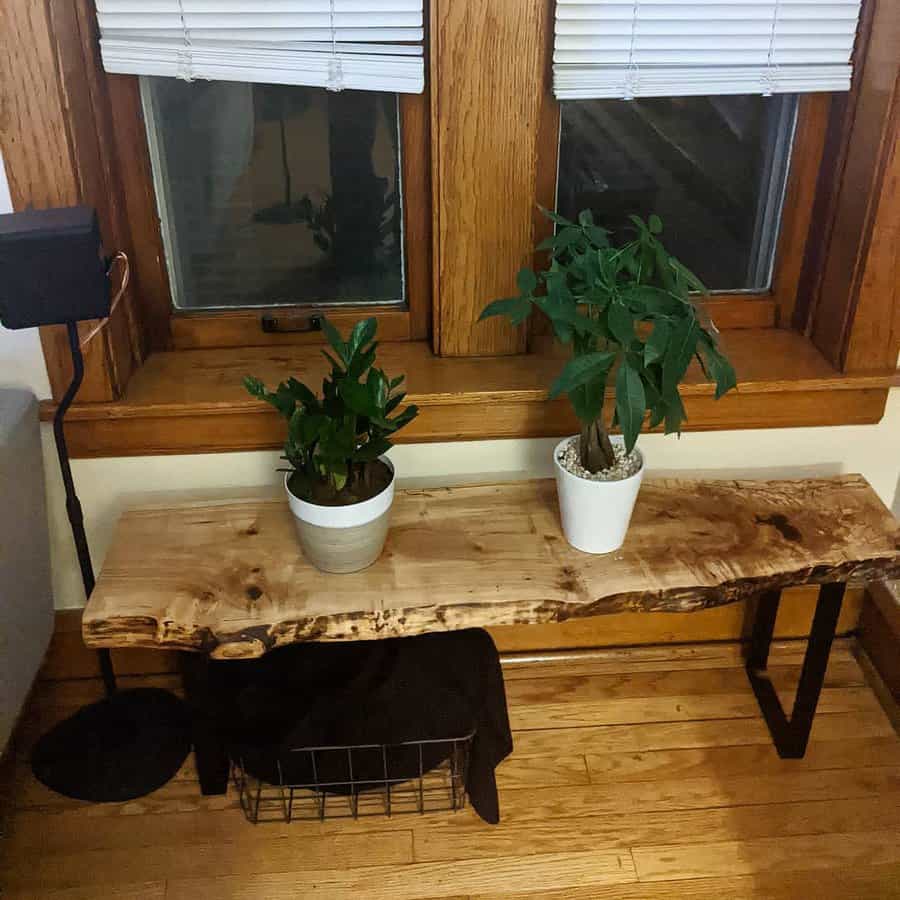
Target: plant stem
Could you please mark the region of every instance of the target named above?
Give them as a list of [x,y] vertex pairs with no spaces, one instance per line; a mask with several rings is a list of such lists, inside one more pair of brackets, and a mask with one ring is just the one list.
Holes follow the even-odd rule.
[[579,445],[580,462],[583,468],[592,473],[611,467],[615,464],[615,453],[607,432],[599,418],[593,422],[582,427]]

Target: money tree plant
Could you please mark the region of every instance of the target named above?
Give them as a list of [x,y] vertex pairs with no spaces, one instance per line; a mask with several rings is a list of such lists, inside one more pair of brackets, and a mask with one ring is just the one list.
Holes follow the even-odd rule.
[[243,383],[251,395],[270,404],[287,420],[288,426],[283,458],[290,465],[288,487],[297,498],[324,505],[345,505],[366,500],[386,485],[391,473],[378,458],[392,448],[391,436],[414,419],[418,411],[414,404],[399,409],[406,395],[400,388],[404,378],[403,374],[392,379],[375,366],[377,321],[372,318],[356,323],[346,341],[327,319],[322,320],[323,331],[333,352],[323,351],[332,368],[323,381],[321,398],[293,376],[270,392],[259,378],[247,376]]
[[[544,209],[557,226],[555,235],[542,242],[537,249],[550,251],[549,267],[537,273],[526,267],[517,274],[519,296],[492,301],[481,314],[482,319],[503,314],[518,326],[537,308],[548,316],[557,339],[571,347],[571,357],[549,390],[551,399],[566,393],[582,426],[579,447],[580,465],[593,474],[616,464],[608,430],[618,425],[623,434],[626,452],[631,453],[646,420],[651,429],[663,424],[666,433],[679,432],[686,417],[679,387],[692,360],[697,358],[707,378],[715,382],[717,399],[736,385],[735,371],[718,346],[715,328],[692,299],[691,292],[707,292],[698,278],[666,250],[660,239],[663,224],[656,214],[646,221],[631,215],[634,237],[617,247],[610,240],[610,233],[596,224],[589,209],[581,212],[576,223]],[[606,387],[612,377],[615,385],[614,404],[605,404]]]

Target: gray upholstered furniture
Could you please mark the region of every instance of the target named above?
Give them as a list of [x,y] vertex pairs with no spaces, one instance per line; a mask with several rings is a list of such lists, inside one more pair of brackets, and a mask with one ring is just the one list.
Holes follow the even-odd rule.
[[0,753],[5,748],[15,722],[43,659],[53,630],[53,608],[43,466],[37,401],[30,392],[19,389],[0,389]]

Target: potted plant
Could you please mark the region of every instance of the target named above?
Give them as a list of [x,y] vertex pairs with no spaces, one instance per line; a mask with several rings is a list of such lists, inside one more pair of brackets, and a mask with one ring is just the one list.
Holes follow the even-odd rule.
[[[644,459],[635,444],[649,412],[649,428],[663,425],[666,433],[679,432],[686,415],[679,388],[691,361],[697,357],[706,376],[715,382],[717,399],[736,385],[734,369],[717,346],[716,329],[691,297],[691,292],[706,293],[698,277],[667,252],[660,239],[662,221],[654,214],[646,221],[631,215],[635,237],[618,246],[611,243],[608,231],[596,225],[589,209],[580,213],[577,224],[545,210],[557,226],[556,233],[537,248],[550,251],[549,267],[537,274],[527,267],[518,273],[519,296],[494,301],[483,310],[481,318],[505,314],[518,326],[537,308],[547,315],[558,340],[571,347],[571,357],[550,389],[550,399],[566,393],[582,426],[580,435],[562,440],[555,449],[554,458],[563,529],[568,541],[576,548],[591,553],[611,552],[623,543],[644,471]],[[612,377],[615,385],[614,402],[606,403],[606,387]],[[622,435],[609,436],[614,425]]]
[[373,317],[355,324],[346,342],[327,319],[322,320],[322,329],[335,355],[323,351],[332,368],[323,382],[321,398],[294,377],[282,383],[271,393],[259,379],[247,376],[243,384],[252,395],[271,404],[289,423],[283,458],[288,461],[284,483],[303,553],[312,564],[326,572],[347,573],[365,568],[378,558],[385,542],[394,492],[395,469],[385,455],[392,446],[390,436],[414,419],[418,411],[414,404],[399,410],[406,394],[399,390],[405,376],[391,379],[375,366],[377,321]]

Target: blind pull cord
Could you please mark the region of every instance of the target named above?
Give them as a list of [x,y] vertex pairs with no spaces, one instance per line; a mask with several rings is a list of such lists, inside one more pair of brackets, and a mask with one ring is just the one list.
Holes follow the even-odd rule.
[[637,30],[640,4],[640,0],[634,0],[630,46],[629,51],[629,66],[625,76],[623,88],[623,100],[634,100],[637,95],[639,88],[639,68],[635,60],[635,51]]
[[329,91],[338,92],[344,90],[344,78],[341,58],[338,54],[335,18],[335,0],[330,0],[330,21],[331,31],[332,53],[329,63],[328,74],[328,83],[326,87]]
[[768,97],[772,96],[778,84],[778,77],[779,67],[775,55],[775,43],[777,35],[777,28],[780,0],[775,0],[774,5],[772,19],[772,24],[767,59],[767,67],[761,78],[763,96]]
[[193,52],[191,36],[187,23],[186,16],[183,4],[183,0],[178,0],[178,7],[183,33],[183,44],[179,51],[179,55],[178,70],[176,74],[176,78],[189,82],[194,81],[193,62]]

